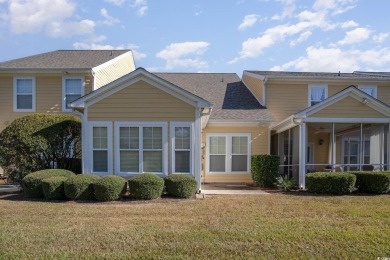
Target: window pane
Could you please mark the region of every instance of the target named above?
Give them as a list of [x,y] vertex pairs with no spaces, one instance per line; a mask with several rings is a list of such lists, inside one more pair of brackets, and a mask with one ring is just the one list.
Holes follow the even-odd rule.
[[146,172],[162,172],[162,151],[144,151],[143,154],[143,171]]
[[66,104],[66,108],[72,108],[70,107],[70,103],[71,103],[81,97],[81,95],[79,94],[76,94],[72,95],[66,95],[65,100]]
[[190,171],[190,152],[188,151],[176,151],[175,154],[175,172],[185,173],[189,173]]
[[121,151],[120,154],[120,171],[123,172],[139,172],[139,152],[137,151]]
[[232,155],[232,171],[248,172],[247,171],[247,155]]
[[16,83],[17,91],[18,94],[32,94],[32,80],[30,79],[17,79]]
[[107,147],[107,127],[93,127],[93,148],[96,149],[106,149]]
[[108,170],[108,152],[106,151],[93,151],[93,171],[96,172],[107,172]]
[[314,105],[320,102],[326,98],[325,96],[326,94],[326,88],[324,87],[311,87],[310,90],[310,95],[311,105]]
[[81,96],[82,83],[81,79],[65,79],[65,94],[80,94]]
[[224,137],[210,137],[210,153],[213,154],[225,154],[226,152],[226,138]]
[[143,139],[144,149],[162,149],[162,127],[144,127],[143,130]]
[[248,152],[248,137],[240,137],[240,154],[247,154]]
[[32,109],[32,95],[18,95],[17,98],[17,109]]
[[225,172],[225,160],[226,156],[224,155],[210,155],[210,171],[215,172]]
[[178,149],[190,149],[190,127],[175,127],[175,148]]
[[131,127],[130,130],[130,149],[138,149],[139,147],[139,128],[137,127]]
[[375,88],[369,87],[364,87],[360,88],[362,91],[369,95],[374,97],[375,95]]

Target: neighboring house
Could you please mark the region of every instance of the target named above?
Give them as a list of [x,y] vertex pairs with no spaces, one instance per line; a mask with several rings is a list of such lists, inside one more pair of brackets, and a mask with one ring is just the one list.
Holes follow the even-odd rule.
[[275,122],[271,126],[271,153],[279,155],[281,159],[280,173],[297,178],[301,187],[305,187],[305,173],[315,171],[340,171],[367,170],[390,170],[390,137],[389,133],[390,115],[390,73],[380,72],[328,73],[244,71],[242,80],[263,106],[267,108],[275,118]]
[[133,71],[135,67],[132,52],[129,50],[60,50],[27,57],[3,62],[0,62],[0,132],[15,119],[33,113],[71,113],[72,109],[68,106],[71,102],[90,92],[99,88],[104,85]]
[[250,155],[269,153],[269,125],[274,120],[269,110],[262,106],[244,85],[235,73],[151,73],[140,67],[133,72],[73,102],[72,107],[83,115],[83,172],[101,175],[113,174],[128,177],[145,172],[151,172],[163,176],[170,174],[189,174],[197,178],[199,190],[201,182],[251,182],[250,165]]

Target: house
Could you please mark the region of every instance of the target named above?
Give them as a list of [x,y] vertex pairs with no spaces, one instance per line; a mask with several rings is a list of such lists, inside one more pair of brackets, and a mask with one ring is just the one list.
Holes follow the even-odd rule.
[[134,70],[135,66],[131,50],[59,50],[23,58],[2,62],[0,62],[0,132],[15,119],[29,114],[38,112],[43,113],[73,113],[69,105],[73,101]]
[[328,73],[284,72],[256,71],[244,71],[242,79],[261,104],[269,110],[275,119],[270,127],[271,135],[271,153],[280,155],[280,173],[297,178],[301,187],[305,188],[305,174],[309,172],[322,171],[390,170],[390,137],[389,133],[390,115],[390,73],[378,72]]

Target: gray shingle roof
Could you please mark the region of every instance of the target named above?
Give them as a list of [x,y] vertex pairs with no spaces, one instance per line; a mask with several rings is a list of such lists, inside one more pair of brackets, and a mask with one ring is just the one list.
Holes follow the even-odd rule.
[[45,69],[53,70],[60,69],[91,69],[129,51],[130,50],[59,50],[13,60],[2,62],[0,62],[0,70],[22,70]]
[[275,71],[248,71],[247,72],[253,73],[258,75],[265,76],[272,78],[317,78],[340,79],[348,79],[352,78],[365,79],[380,79],[384,80],[385,79],[390,80],[390,72],[366,72],[356,71],[352,73],[345,73],[313,72],[297,72]]
[[245,86],[241,81],[237,74],[231,73],[153,73],[153,74],[206,100],[213,104],[213,108],[210,119],[233,120],[245,120],[252,121],[256,120],[272,121],[273,117],[269,111],[259,103],[249,90]]

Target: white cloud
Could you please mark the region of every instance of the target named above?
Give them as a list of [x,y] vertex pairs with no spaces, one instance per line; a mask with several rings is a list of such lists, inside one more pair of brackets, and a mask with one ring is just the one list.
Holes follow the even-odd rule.
[[389,35],[389,33],[381,33],[377,35],[374,35],[373,40],[378,43],[382,43]]
[[165,68],[166,69],[170,70],[174,68],[199,68],[197,69],[208,67],[208,63],[204,61],[200,60],[200,56],[202,56],[209,46],[209,42],[198,41],[200,42],[191,42],[173,43],[167,46],[161,51],[156,54],[156,57],[163,59],[166,63]]
[[89,34],[93,32],[95,26],[95,22],[87,19],[79,21],[71,21],[71,19],[75,10],[75,5],[71,2],[67,0],[9,0],[9,10],[8,19],[10,24],[10,28],[13,33],[37,33],[43,31],[48,35],[52,37],[66,37],[76,35]]
[[366,40],[369,39],[371,32],[372,31],[366,28],[359,27],[351,31],[346,32],[345,38],[337,43],[340,45],[349,45],[361,42]]
[[345,22],[344,22],[340,24],[341,28],[346,28],[355,27],[359,26],[359,24],[352,20],[349,21]]
[[104,8],[103,7],[100,11],[101,16],[104,18],[103,23],[104,24],[108,25],[112,25],[118,23],[119,23],[119,19],[117,19],[109,15],[107,10]]
[[134,57],[135,60],[139,60],[143,59],[147,57],[147,54],[144,53],[139,51],[138,49],[141,48],[137,45],[133,44],[128,44],[127,47],[127,49],[131,49],[133,53]]
[[113,4],[118,6],[122,6],[124,4],[125,0],[105,0],[105,2]]
[[282,3],[283,9],[283,10],[281,14],[275,15],[271,18],[274,20],[281,20],[285,18],[292,17],[296,8],[295,4],[296,0],[277,0]]
[[238,29],[242,31],[253,26],[257,21],[259,16],[255,14],[250,14],[245,16],[242,22],[239,26]]
[[146,13],[148,9],[147,1],[145,0],[134,0],[133,4],[131,6],[132,8],[137,9],[137,15],[142,16],[146,15]]
[[302,33],[301,33],[299,37],[299,38],[296,39],[291,41],[290,44],[290,46],[295,46],[300,43],[306,41],[312,34],[312,32],[310,31],[306,31]]
[[334,72],[338,71],[347,72],[351,72],[357,70],[374,70],[381,67],[390,65],[390,49],[386,48],[361,51],[357,49],[345,50],[338,48],[327,48],[319,47],[319,48],[311,46],[306,49],[306,56],[302,56],[292,61],[286,63],[280,66],[275,66],[270,69],[273,70],[285,70],[308,71]]

